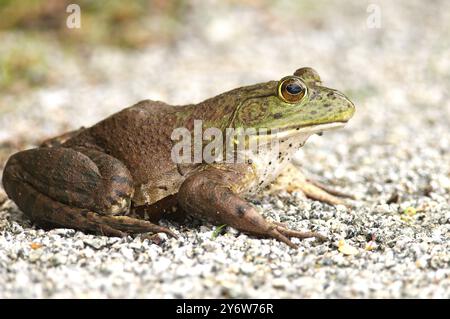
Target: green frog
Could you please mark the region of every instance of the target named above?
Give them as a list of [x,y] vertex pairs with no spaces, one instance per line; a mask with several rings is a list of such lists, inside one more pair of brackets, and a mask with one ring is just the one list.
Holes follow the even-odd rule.
[[[137,233],[164,233],[176,237],[173,231],[156,223],[160,218],[173,216],[179,212],[209,220],[216,224],[225,224],[252,235],[276,239],[296,248],[291,238],[325,237],[320,234],[289,229],[286,225],[265,219],[256,208],[245,199],[270,184],[289,163],[293,155],[305,142],[310,135],[344,126],[356,111],[353,103],[339,91],[323,86],[319,75],[314,69],[305,67],[282,79],[238,88],[196,104],[174,106],[158,101],[144,100],[109,117],[88,128],[82,128],[45,141],[38,147],[13,154],[6,163],[3,175],[3,183],[6,193],[35,224],[43,228],[62,227],[110,236],[124,236]],[[263,133],[253,134],[245,141],[259,142],[256,151],[247,152],[244,161],[226,161],[218,155],[213,161],[176,162],[173,155],[174,146],[178,143],[173,137],[174,129],[183,128],[194,135],[195,121],[202,121],[202,132],[213,127],[223,132],[230,128],[253,128]],[[306,179],[299,186],[308,196],[331,203],[339,203],[339,198]],[[277,141],[277,152],[259,146]]]

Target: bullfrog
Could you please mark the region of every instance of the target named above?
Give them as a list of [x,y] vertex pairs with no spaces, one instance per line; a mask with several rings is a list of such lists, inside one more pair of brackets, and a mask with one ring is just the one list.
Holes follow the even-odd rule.
[[[158,224],[158,220],[178,212],[211,221],[216,224],[225,224],[247,234],[276,239],[292,247],[297,247],[290,239],[314,237],[325,240],[323,235],[312,231],[306,232],[290,229],[286,225],[268,220],[246,199],[271,183],[291,161],[293,155],[311,135],[344,126],[355,113],[354,104],[339,91],[323,86],[319,75],[313,68],[303,67],[277,81],[271,81],[237,88],[196,104],[173,106],[159,101],[145,100],[122,110],[87,128],[81,128],[45,141],[39,147],[14,153],[6,163],[2,180],[6,193],[36,225],[44,228],[61,227],[109,236],[126,236],[139,233],[176,235],[172,230]],[[212,128],[224,133],[229,129],[254,129],[259,134],[250,134],[243,143],[257,142],[256,150],[247,151],[243,161],[226,160],[221,149],[211,161],[200,160],[178,161],[174,156],[174,148],[181,141],[174,139],[174,133],[179,127],[193,136],[197,121],[202,123],[201,134]],[[308,196],[331,203],[338,203],[338,198],[305,178],[300,187]],[[277,142],[276,152],[262,145]],[[232,138],[230,143],[236,146],[237,140]],[[203,139],[200,147],[207,147]]]

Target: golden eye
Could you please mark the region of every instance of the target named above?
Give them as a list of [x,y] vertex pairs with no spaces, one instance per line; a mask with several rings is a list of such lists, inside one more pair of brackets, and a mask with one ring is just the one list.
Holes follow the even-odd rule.
[[306,94],[307,89],[305,85],[299,78],[295,77],[289,77],[281,80],[278,86],[278,93],[280,98],[284,101],[288,103],[297,103],[302,100],[302,99]]

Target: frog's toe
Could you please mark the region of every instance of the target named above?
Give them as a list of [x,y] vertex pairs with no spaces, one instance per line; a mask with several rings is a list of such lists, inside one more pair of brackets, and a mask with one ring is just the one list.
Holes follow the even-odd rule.
[[110,216],[100,215],[93,213],[89,213],[89,219],[96,222],[100,225],[105,225],[119,232],[126,234],[149,233],[165,233],[172,237],[177,238],[176,234],[168,228],[154,224],[148,221],[138,219],[126,216]]
[[325,189],[316,185],[315,182],[307,181],[298,186],[299,190],[304,193],[305,196],[311,199],[323,202],[334,206],[339,205],[349,206],[351,205],[341,198],[340,198],[335,195],[339,192],[334,190],[330,193],[330,188]]
[[343,198],[348,198],[354,200],[356,199],[354,195],[335,189],[323,183],[312,179],[308,179],[308,182],[313,185],[327,193],[331,195]]
[[279,177],[273,186],[272,191],[276,192],[281,190],[285,190],[291,193],[296,191],[301,192],[308,198],[326,203],[332,205],[343,205],[351,208],[351,204],[347,202],[344,198],[355,199],[353,195],[337,190],[325,184],[306,177],[301,170],[300,170],[293,165],[290,165]]
[[121,238],[128,236],[128,234],[107,225],[100,225],[99,228],[99,233],[100,231],[101,235],[111,237],[123,237]]
[[307,231],[309,232],[303,232],[287,228],[284,224],[276,222],[272,222],[276,225],[276,230],[282,234],[288,237],[293,237],[302,239],[309,238],[316,238],[322,241],[327,241],[328,239],[327,237],[319,233],[315,232]]
[[264,235],[273,238],[282,242],[286,244],[292,248],[298,248],[298,246],[289,239],[294,237],[302,239],[309,238],[316,238],[324,241],[328,239],[324,236],[315,232],[302,232],[289,229],[285,227],[278,223],[273,223],[272,227],[269,228]]
[[291,241],[288,237],[281,232],[280,232],[276,226],[268,231],[267,236],[271,237],[280,241],[295,249],[299,247]]

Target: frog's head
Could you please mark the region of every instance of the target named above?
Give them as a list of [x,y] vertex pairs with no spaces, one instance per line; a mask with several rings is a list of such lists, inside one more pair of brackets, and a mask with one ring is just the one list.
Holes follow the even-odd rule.
[[277,82],[273,81],[259,84],[249,87],[234,112],[229,126],[234,127],[276,130],[283,132],[291,132],[300,131],[312,133],[342,126],[352,117],[355,111],[355,106],[345,95],[336,90],[323,86],[320,78],[317,72],[311,68],[300,68],[293,75],[284,77]]

